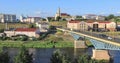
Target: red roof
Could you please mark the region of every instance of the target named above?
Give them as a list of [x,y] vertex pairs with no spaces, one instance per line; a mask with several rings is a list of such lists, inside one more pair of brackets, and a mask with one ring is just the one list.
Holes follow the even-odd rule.
[[112,23],[110,21],[106,21],[94,20],[88,20],[85,22],[89,23],[93,23],[95,22],[102,23]]
[[69,16],[69,14],[65,13],[61,13],[61,16]]
[[35,32],[36,30],[36,28],[18,28],[14,31],[18,31],[27,32]]
[[79,23],[81,21],[73,20],[71,21],[68,22],[70,23]]
[[112,23],[109,21],[100,21],[102,22],[98,22],[101,23]]

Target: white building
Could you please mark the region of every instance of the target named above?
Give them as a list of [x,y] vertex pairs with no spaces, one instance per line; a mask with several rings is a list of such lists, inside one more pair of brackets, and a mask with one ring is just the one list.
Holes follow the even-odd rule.
[[105,16],[96,16],[96,20],[105,20]]
[[12,22],[16,22],[16,15],[10,14],[0,14],[0,21],[1,23]]
[[42,22],[36,22],[36,26],[39,27],[40,31],[43,32],[48,32],[49,28],[49,23],[45,21],[40,21]]
[[83,19],[87,19],[100,20],[105,20],[105,17],[104,16],[91,14],[85,14],[87,15],[83,15],[82,17]]
[[26,23],[34,23],[39,21],[43,18],[39,17],[26,17],[20,16],[20,21]]
[[3,32],[6,33],[7,36],[9,37],[17,35],[25,35],[31,37],[39,37],[40,31],[39,29],[33,28],[16,28],[18,29],[5,31]]

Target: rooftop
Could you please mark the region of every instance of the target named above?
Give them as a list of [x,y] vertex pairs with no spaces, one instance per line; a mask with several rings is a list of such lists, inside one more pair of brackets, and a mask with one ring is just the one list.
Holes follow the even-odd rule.
[[16,31],[22,31],[31,32],[35,32],[36,30],[36,28],[16,28],[15,32]]

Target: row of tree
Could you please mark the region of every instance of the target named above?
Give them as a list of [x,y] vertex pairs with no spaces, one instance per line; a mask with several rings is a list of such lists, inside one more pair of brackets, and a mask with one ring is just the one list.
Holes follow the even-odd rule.
[[99,60],[91,59],[91,57],[85,54],[85,55],[78,56],[80,57],[73,60],[70,59],[66,54],[62,54],[59,50],[56,50],[53,54],[50,60],[51,60],[51,63],[109,63],[109,61],[103,60],[97,61]]
[[[55,50],[50,59],[50,63],[108,63],[106,61],[102,60],[101,61],[93,60],[89,57],[91,56],[86,55],[82,55],[78,58],[77,58],[73,61],[65,54],[61,53],[60,50],[56,50],[56,52]],[[29,52],[23,45],[20,49],[20,51],[17,56],[15,56],[13,63],[33,63],[33,60],[32,55],[34,54],[29,54]],[[10,59],[10,55],[9,57],[8,52],[5,52],[1,50],[0,55],[0,63],[9,63]]]
[[[33,63],[32,58],[33,60],[32,55],[33,54],[29,54],[29,52],[23,45],[20,49],[20,51],[17,56],[15,56],[13,63]],[[0,63],[9,63],[10,61],[10,55],[9,57],[8,52],[6,52],[1,49],[0,54]]]

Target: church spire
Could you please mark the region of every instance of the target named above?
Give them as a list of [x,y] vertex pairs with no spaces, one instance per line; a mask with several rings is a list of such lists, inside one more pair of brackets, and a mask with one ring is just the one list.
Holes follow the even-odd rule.
[[59,7],[57,12],[58,16],[62,16],[59,14],[61,14],[60,9],[60,7]]
[[61,14],[60,7],[59,7],[55,15],[55,19],[56,21],[57,17],[61,17]]

